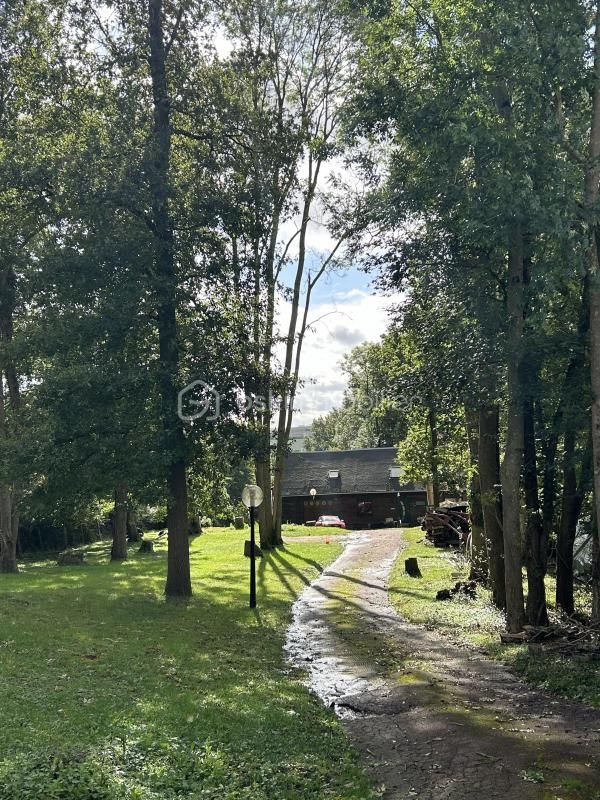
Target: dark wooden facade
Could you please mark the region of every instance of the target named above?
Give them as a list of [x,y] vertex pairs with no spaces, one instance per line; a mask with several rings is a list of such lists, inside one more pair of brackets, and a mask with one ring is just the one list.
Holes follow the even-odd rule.
[[[417,518],[424,515],[426,507],[426,486],[419,484],[400,484],[395,448],[373,448],[364,450],[304,452],[290,453],[287,459],[283,501],[283,522],[302,524],[316,520],[319,516],[329,514],[341,517],[350,529],[375,528],[388,524],[416,524]],[[311,496],[311,489],[315,490],[315,496]]]
[[290,497],[283,497],[283,521],[287,523],[302,524],[316,520],[319,516],[328,514],[338,516],[343,519],[349,528],[360,529],[381,527],[392,520],[396,524],[416,525],[418,517],[424,516],[426,505],[426,494],[420,491],[415,492],[391,493],[334,494],[312,497],[308,496]]

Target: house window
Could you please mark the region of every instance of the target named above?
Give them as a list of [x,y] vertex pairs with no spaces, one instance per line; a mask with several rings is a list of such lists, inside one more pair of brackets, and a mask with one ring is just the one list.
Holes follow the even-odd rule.
[[340,470],[328,470],[328,484],[329,490],[333,492],[337,492],[341,491],[341,485]]
[[358,503],[357,509],[359,516],[368,516],[373,514],[373,505],[372,501],[362,501]]

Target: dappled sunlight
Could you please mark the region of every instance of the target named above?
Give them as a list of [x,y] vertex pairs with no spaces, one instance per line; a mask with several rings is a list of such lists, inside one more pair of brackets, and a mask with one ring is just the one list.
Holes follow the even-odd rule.
[[212,531],[193,539],[191,557],[194,596],[187,603],[167,603],[163,594],[166,569],[166,546],[151,555],[137,555],[137,545],[131,546],[127,562],[109,563],[109,546],[92,545],[87,565],[58,568],[51,562],[31,564],[22,573],[0,581],[0,658],[3,680],[0,690],[0,771],[18,763],[19,753],[33,750],[66,752],[84,743],[88,754],[96,753],[100,763],[115,764],[130,784],[143,786],[146,779],[134,765],[142,762],[147,774],[166,775],[177,782],[179,758],[189,751],[189,763],[195,763],[192,754],[203,742],[211,741],[218,755],[202,754],[213,781],[220,758],[230,771],[244,753],[258,764],[251,745],[276,732],[278,743],[271,754],[263,754],[265,769],[274,770],[289,737],[296,741],[294,757],[315,764],[317,773],[339,758],[346,758],[337,727],[332,730],[330,717],[296,680],[291,680],[283,664],[282,642],[292,603],[299,591],[317,575],[319,566],[339,554],[339,548],[316,543],[294,543],[293,551],[269,552],[258,562],[258,609],[248,609],[249,560],[243,556],[244,531]]

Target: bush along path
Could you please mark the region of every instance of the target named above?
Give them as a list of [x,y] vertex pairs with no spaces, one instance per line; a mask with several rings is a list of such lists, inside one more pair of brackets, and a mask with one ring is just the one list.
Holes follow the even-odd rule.
[[287,648],[292,661],[305,667],[311,687],[338,713],[351,740],[355,744],[382,797],[397,800],[476,800],[508,797],[547,800],[598,800],[600,796],[600,711],[572,701],[562,700],[525,685],[505,667],[468,648],[462,648],[424,628],[401,620],[390,603],[387,579],[404,542],[398,530],[370,531],[352,539],[343,554],[303,593],[294,610],[294,620],[288,634]]

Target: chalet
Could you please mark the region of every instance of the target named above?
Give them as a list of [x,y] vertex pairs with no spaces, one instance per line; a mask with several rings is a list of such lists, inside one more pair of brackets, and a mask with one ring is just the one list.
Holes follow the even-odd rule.
[[282,521],[299,524],[316,520],[321,515],[336,515],[343,518],[349,528],[376,528],[388,524],[416,524],[417,518],[425,514],[427,499],[426,485],[421,483],[402,483],[402,470],[397,461],[397,452],[394,447],[335,451],[291,452],[287,458],[283,489]]

